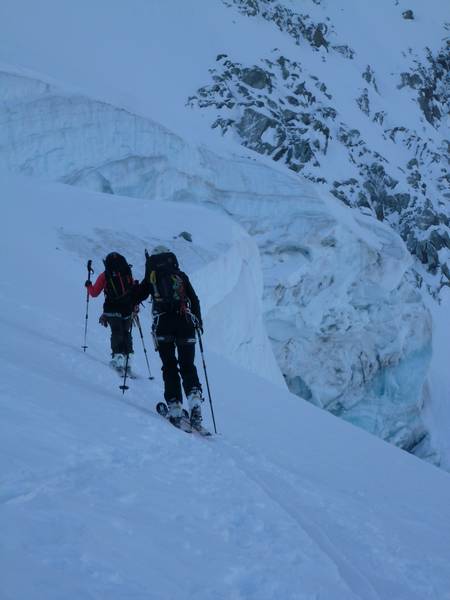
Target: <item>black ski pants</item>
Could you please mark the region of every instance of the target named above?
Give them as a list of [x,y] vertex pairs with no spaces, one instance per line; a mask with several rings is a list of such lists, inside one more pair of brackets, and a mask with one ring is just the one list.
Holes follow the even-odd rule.
[[114,315],[112,314],[105,314],[106,318],[111,330],[111,350],[113,355],[118,354],[128,354],[133,353],[133,347],[131,330],[132,326],[132,320],[131,315],[124,317],[119,314]]
[[201,386],[195,364],[195,328],[189,315],[183,315],[176,313],[165,313],[154,317],[153,332],[157,340],[158,350],[162,363],[162,370],[164,385],[164,397],[167,402],[177,401],[182,403],[183,399],[180,376],[185,394],[188,396],[194,388],[201,390]]

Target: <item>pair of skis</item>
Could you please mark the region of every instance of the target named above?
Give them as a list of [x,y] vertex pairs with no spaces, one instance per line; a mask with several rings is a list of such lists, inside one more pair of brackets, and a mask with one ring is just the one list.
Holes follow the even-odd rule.
[[[159,402],[156,406],[156,410],[159,415],[165,418],[174,426],[187,433],[196,433],[204,437],[208,437],[212,435],[210,431],[209,431],[201,425],[198,427],[193,427],[190,421],[188,410],[183,409],[182,416],[179,422],[175,423],[169,419],[168,412],[168,408],[165,402]],[[115,367],[111,367],[119,374],[120,378],[124,376],[124,367],[117,368]],[[127,378],[131,379],[135,379],[138,377],[132,372],[128,370]],[[121,390],[124,386],[120,386]],[[124,389],[128,389],[127,385]]]
[[182,415],[179,421],[175,422],[170,419],[168,415],[169,411],[167,406],[165,402],[159,402],[156,406],[156,410],[158,414],[167,420],[175,427],[187,433],[196,433],[204,437],[209,437],[213,434],[201,425],[197,427],[195,427],[191,424],[187,410],[183,408]]

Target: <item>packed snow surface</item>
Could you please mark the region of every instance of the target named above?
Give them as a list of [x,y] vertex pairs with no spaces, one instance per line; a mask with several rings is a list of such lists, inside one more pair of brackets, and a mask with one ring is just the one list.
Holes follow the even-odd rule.
[[[0,597],[5,600],[59,600],[63,598],[106,600],[238,599],[253,600],[347,599],[445,600],[450,598],[450,480],[449,475],[326,413],[226,358],[229,346],[212,351],[221,322],[214,312],[230,291],[228,255],[237,244],[253,257],[251,239],[230,220],[201,208],[102,195],[54,184],[45,184],[2,177],[4,231],[0,243],[3,265],[0,293],[2,327],[0,417],[0,563],[2,567]],[[82,353],[85,304],[85,259],[93,258],[97,274],[101,269],[101,258],[108,249],[126,250],[136,276],[143,274],[143,247],[164,241],[175,245],[183,267],[189,272],[202,297],[206,317],[205,348],[219,435],[207,440],[178,431],[155,413],[154,407],[162,394],[158,359],[151,350],[147,307],[140,311],[155,380],[149,382],[139,337],[135,335],[135,369],[139,375],[124,396],[118,388],[120,381],[108,365],[108,333],[96,322],[101,310],[100,299],[89,301],[88,350]],[[260,335],[261,314],[256,303],[253,337]],[[258,272],[255,262],[240,274],[246,281]],[[218,276],[213,294],[208,293],[212,264]],[[181,224],[192,233],[193,243],[179,237]],[[237,307],[234,318],[245,320],[245,306]],[[264,344],[254,351],[267,361]],[[212,427],[207,405],[203,407],[207,426]],[[243,291],[242,305],[250,301]]]

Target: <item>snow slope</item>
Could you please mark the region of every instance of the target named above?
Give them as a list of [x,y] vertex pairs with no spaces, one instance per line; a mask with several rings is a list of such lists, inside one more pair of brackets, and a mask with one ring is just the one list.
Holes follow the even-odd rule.
[[[218,322],[214,310],[227,295],[230,274],[226,256],[237,245],[251,244],[251,240],[229,220],[202,208],[111,197],[61,186],[2,177],[1,188],[6,226],[0,241],[4,275],[0,282],[2,331],[0,417],[0,555],[2,600],[59,600],[63,598],[106,600],[235,599],[255,600],[350,599],[443,600],[450,598],[450,480],[449,475],[312,406],[286,391],[211,350]],[[150,354],[157,381],[149,383],[138,338],[136,342],[136,368],[140,376],[123,397],[115,375],[107,365],[107,332],[95,323],[101,303],[90,301],[88,352],[81,353],[84,311],[84,261],[89,251],[97,266],[107,247],[126,248],[137,274],[142,274],[142,247],[158,241],[174,244],[204,298],[207,325],[205,345],[220,435],[208,441],[179,432],[155,414],[153,408],[162,393],[157,360]],[[215,286],[217,297],[209,297],[206,270],[215,261],[222,286]],[[177,237],[181,224],[193,234],[193,245]],[[198,244],[200,210],[207,225]],[[244,274],[247,279],[257,269],[255,262]],[[148,321],[142,313],[149,348]],[[245,320],[242,306],[234,316]],[[158,238],[152,228],[153,220],[158,224]],[[105,208],[114,206],[112,217]]]

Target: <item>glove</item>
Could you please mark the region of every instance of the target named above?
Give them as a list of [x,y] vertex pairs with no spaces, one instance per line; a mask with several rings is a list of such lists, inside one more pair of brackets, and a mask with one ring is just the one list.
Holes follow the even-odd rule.
[[131,319],[133,320],[138,317],[139,311],[139,306],[135,306],[132,311],[131,315]]
[[86,280],[84,285],[85,285],[86,288],[88,288],[92,286],[92,282],[90,280]]
[[99,324],[100,324],[105,327],[109,326],[108,325],[107,317],[103,314],[102,314],[99,319]]
[[196,327],[200,332],[203,336],[204,331],[203,328],[203,324],[202,320],[197,318]]

